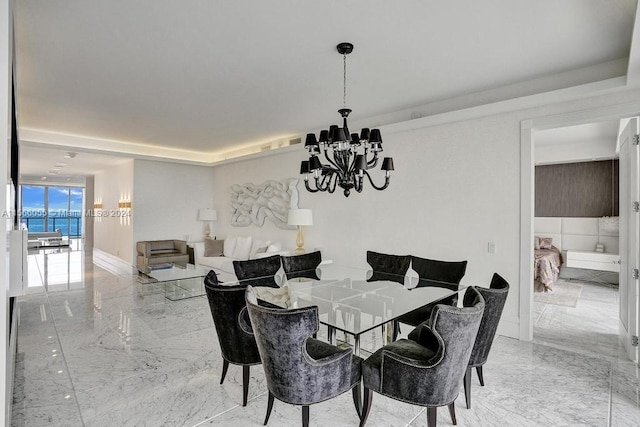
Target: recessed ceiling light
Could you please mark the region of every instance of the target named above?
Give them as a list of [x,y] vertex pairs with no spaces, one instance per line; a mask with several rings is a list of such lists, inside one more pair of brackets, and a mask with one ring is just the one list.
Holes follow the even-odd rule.
[[46,176],[42,176],[41,179],[41,180],[45,180],[48,178]]
[[60,172],[57,170],[50,170],[49,173],[51,175],[56,175]]
[[71,159],[76,157],[77,155],[77,153],[73,152],[67,152],[65,156],[64,154],[64,158],[71,158]]
[[66,163],[59,162],[55,164],[55,167],[57,167],[61,168],[67,165]]

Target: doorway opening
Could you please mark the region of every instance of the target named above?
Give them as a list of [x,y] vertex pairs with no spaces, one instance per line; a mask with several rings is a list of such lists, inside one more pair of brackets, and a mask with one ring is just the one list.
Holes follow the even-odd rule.
[[619,314],[619,228],[619,163],[616,149],[621,120],[604,121],[533,131],[534,153],[534,265],[533,342],[597,357],[617,358],[621,352],[618,324]]
[[534,321],[536,317],[534,302],[534,231],[535,217],[534,213],[535,201],[535,135],[537,131],[615,120],[633,117],[625,127],[618,142],[621,147],[620,152],[625,154],[620,156],[620,174],[627,178],[621,178],[620,187],[620,272],[620,288],[618,329],[620,339],[626,356],[633,361],[638,361],[638,347],[633,346],[639,328],[638,305],[640,298],[636,288],[638,280],[632,276],[632,267],[637,269],[640,262],[637,255],[640,238],[637,215],[630,215],[631,200],[637,200],[640,196],[638,192],[638,147],[634,135],[638,133],[638,121],[634,118],[639,116],[640,102],[603,107],[529,119],[521,121],[521,194],[520,275],[520,338],[529,341],[534,340]]

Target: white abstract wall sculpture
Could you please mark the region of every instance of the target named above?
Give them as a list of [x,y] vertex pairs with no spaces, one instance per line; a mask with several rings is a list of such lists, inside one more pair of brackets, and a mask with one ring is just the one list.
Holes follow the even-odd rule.
[[287,224],[288,210],[292,207],[297,207],[298,201],[298,192],[297,187],[298,179],[292,178],[282,182],[276,181],[268,181],[260,185],[255,185],[251,183],[232,185],[232,212],[231,225],[241,227],[253,224],[260,227],[264,225],[265,218],[269,218],[278,227],[284,229],[294,229],[295,227]]

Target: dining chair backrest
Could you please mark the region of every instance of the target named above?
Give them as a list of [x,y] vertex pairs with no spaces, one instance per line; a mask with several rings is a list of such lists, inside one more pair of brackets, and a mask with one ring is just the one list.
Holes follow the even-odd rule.
[[239,364],[253,364],[261,362],[247,311],[244,297],[246,285],[227,286],[205,280],[205,289],[223,357],[232,363]]
[[393,281],[404,285],[404,279],[411,263],[411,255],[395,255],[380,253],[372,251],[367,251],[366,256],[367,262],[371,267],[373,272],[371,277],[367,280],[371,282],[373,281],[386,280]]
[[320,251],[316,251],[310,253],[291,256],[282,256],[282,265],[287,279],[291,279],[301,277],[319,280],[320,279],[316,270],[322,261],[322,256]]
[[485,308],[479,330],[469,362],[469,366],[476,366],[484,364],[487,360],[498,326],[501,316],[509,291],[509,285],[507,281],[498,274],[494,273],[489,288],[480,287],[476,287],[477,291],[482,295],[485,301]]
[[276,273],[281,269],[281,259],[280,255],[274,255],[269,257],[243,261],[234,260],[233,264],[237,279],[245,284],[245,287],[248,284],[255,286],[278,287],[276,280]]
[[411,268],[417,273],[419,278],[418,287],[425,286],[433,286],[446,287],[456,291],[460,282],[464,276],[466,271],[467,261],[445,261],[422,258],[415,256],[411,256]]

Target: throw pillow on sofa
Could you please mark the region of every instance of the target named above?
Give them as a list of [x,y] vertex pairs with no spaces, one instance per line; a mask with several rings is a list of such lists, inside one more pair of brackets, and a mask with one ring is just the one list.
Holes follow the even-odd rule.
[[232,258],[235,249],[237,238],[235,237],[228,237],[224,240],[224,244],[223,253],[225,257]]
[[265,240],[253,239],[250,252],[250,259],[255,259],[257,254],[267,253],[266,252],[267,248],[270,244],[271,242],[269,240]]
[[219,257],[224,255],[224,240],[204,239],[204,257]]
[[233,253],[232,258],[239,260],[249,260],[252,242],[252,236],[246,237],[237,237],[236,242]]

